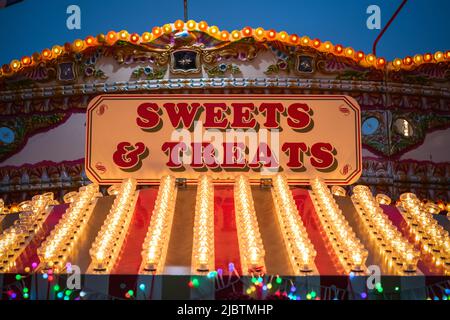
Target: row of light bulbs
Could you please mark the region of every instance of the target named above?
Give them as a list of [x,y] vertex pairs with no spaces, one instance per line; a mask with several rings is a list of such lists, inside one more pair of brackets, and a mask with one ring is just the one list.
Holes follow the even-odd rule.
[[19,215],[19,219],[15,221],[13,225],[4,231],[0,236],[0,272],[6,272],[12,268],[16,260],[32,239],[34,235],[40,230],[49,212],[47,207],[54,204],[53,193],[49,192],[41,195],[37,195],[32,198],[32,200],[23,202],[19,204],[20,210],[22,211]]
[[415,249],[394,225],[378,204],[385,201],[382,197],[374,198],[368,186],[358,185],[353,188],[352,200],[363,223],[376,243],[380,251],[386,253],[390,263],[399,274],[406,272],[415,272],[417,268],[417,264],[420,256],[419,252]]
[[433,218],[433,214],[420,201],[414,193],[405,193],[400,196],[401,206],[400,211],[404,217],[411,231],[415,237],[416,242],[420,242],[421,245],[425,252],[432,254],[435,265],[444,267],[446,273],[450,273],[450,239],[449,234],[442,226],[438,224],[437,220]]
[[318,216],[330,242],[342,265],[346,273],[355,272],[365,272],[365,262],[368,256],[368,252],[349,225],[342,212],[338,206],[332,194],[322,179],[316,178],[310,181],[310,182],[317,206],[319,207]]
[[90,254],[92,261],[90,268],[94,271],[107,273],[111,271],[120,252],[120,249],[126,235],[132,217],[136,195],[136,180],[131,178],[126,180],[121,184],[113,204],[90,250]]
[[211,177],[206,175],[202,175],[199,180],[197,190],[193,237],[193,272],[205,272],[210,270],[214,270],[214,198],[213,183]]
[[177,191],[176,186],[176,179],[172,176],[166,176],[161,179],[157,197],[144,243],[142,251],[142,258],[143,264],[141,268],[144,272],[151,272],[162,273],[164,265],[171,233],[173,217],[175,209],[176,195]]
[[264,261],[265,253],[259,229],[254,206],[250,184],[248,178],[242,175],[241,175],[236,178],[234,188],[234,197],[236,222],[241,259],[241,263],[243,268],[243,272],[248,273],[259,273],[264,271]]
[[272,192],[277,216],[286,247],[288,250],[290,261],[296,275],[300,275],[313,270],[314,268],[314,261],[316,256],[316,252],[309,238],[305,227],[304,226],[295,203],[286,178],[282,175],[278,175],[274,178],[274,182]]
[[[57,58],[67,52],[80,52],[90,47],[94,47],[103,44],[113,45],[118,41],[124,41],[129,42],[134,45],[144,44],[154,40],[165,34],[169,34],[173,32],[188,31],[201,31],[216,39],[223,41],[238,41],[244,38],[252,37],[257,41],[279,41],[291,45],[297,45],[308,46],[324,52],[328,52],[338,55],[342,55],[352,59],[364,66],[371,66],[382,68],[388,63],[384,58],[358,51],[350,47],[345,47],[339,44],[335,45],[328,41],[322,41],[318,39],[311,39],[306,36],[301,37],[295,34],[289,34],[284,31],[278,32],[272,29],[266,30],[260,27],[255,29],[249,27],[245,27],[240,30],[234,30],[230,32],[225,30],[221,30],[216,26],[210,26],[204,21],[197,22],[193,20],[185,22],[181,20],[177,20],[173,24],[167,23],[161,27],[155,26],[151,32],[145,32],[140,35],[136,33],[130,33],[124,30],[118,32],[110,31],[106,34],[99,34],[95,37],[91,36],[87,36],[84,40],[80,39],[76,39],[73,43],[67,43],[63,46],[56,45],[49,49],[45,49],[40,53],[35,53],[31,56],[24,56],[20,60],[14,59],[9,63],[0,68],[0,76],[5,75],[9,75],[24,68],[35,65],[43,61],[49,60]],[[389,67],[397,70],[401,68],[406,69],[426,63],[448,61],[450,58],[450,51],[443,52],[439,51],[433,53],[417,54],[414,57],[408,56],[402,59],[398,58],[389,63]]]
[[90,184],[80,188],[78,192],[70,192],[64,196],[64,201],[70,204],[60,220],[50,234],[42,244],[38,250],[38,255],[45,269],[51,268],[56,272],[61,271],[64,267],[64,265],[74,246],[82,234],[92,214],[95,204],[95,198],[101,196],[98,185],[94,184]]

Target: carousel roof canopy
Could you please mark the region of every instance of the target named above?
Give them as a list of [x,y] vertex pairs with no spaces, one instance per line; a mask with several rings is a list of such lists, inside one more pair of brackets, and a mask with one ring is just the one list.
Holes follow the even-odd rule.
[[178,20],[173,23],[153,27],[151,32],[145,32],[141,34],[133,33],[123,30],[118,32],[110,31],[106,34],[99,34],[95,37],[91,36],[61,45],[55,45],[51,48],[47,48],[30,56],[25,56],[20,59],[14,59],[8,64],[4,64],[0,70],[0,78],[7,78],[19,73],[29,71],[36,67],[68,55],[90,51],[103,47],[132,46],[137,49],[164,50],[168,48],[186,45],[200,45],[204,49],[215,49],[234,43],[270,44],[276,48],[277,46],[295,48],[299,47],[321,53],[347,58],[362,67],[386,70],[411,70],[423,64],[437,64],[450,60],[450,51],[439,51],[432,53],[418,54],[388,61],[384,58],[362,52],[350,47],[304,36],[289,34],[284,31],[266,30],[260,27],[255,29],[248,27],[238,30],[229,31],[221,30],[216,26],[210,26],[204,21],[198,22],[191,20],[185,22]]

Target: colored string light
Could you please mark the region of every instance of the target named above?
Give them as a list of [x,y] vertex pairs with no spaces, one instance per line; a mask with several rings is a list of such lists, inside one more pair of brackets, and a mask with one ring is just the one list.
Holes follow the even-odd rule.
[[210,270],[214,270],[214,195],[212,179],[206,175],[200,177],[197,190],[193,237],[192,268],[193,272],[206,272]]
[[450,240],[449,233],[433,218],[433,214],[427,209],[413,193],[405,193],[400,196],[401,206],[400,211],[408,225],[411,232],[415,237],[415,241],[421,244],[422,249],[433,256],[433,261],[436,266],[442,266],[445,270],[446,275],[450,273]]
[[314,202],[318,208],[317,213],[322,226],[325,231],[338,258],[346,273],[355,272],[361,272],[365,270],[365,263],[368,253],[359,239],[358,239],[339,208],[332,194],[322,179],[317,178],[310,181],[312,189],[313,197]]
[[241,259],[244,273],[261,272],[264,270],[264,258],[265,254],[254,207],[250,185],[247,177],[241,175],[236,178],[234,189],[235,213]]
[[119,40],[122,42],[128,42],[134,45],[141,45],[140,41],[142,40],[143,45],[164,35],[173,32],[191,32],[195,31],[199,32],[203,32],[216,39],[223,41],[232,42],[239,41],[243,38],[253,37],[257,41],[279,41],[288,45],[306,46],[325,53],[331,53],[335,55],[348,57],[364,67],[387,68],[396,71],[400,69],[410,69],[425,63],[437,63],[450,60],[450,51],[443,52],[439,51],[433,53],[418,54],[413,57],[407,56],[403,59],[397,58],[388,63],[384,58],[377,57],[371,53],[366,55],[361,51],[357,51],[350,47],[345,47],[340,44],[333,45],[330,41],[321,41],[317,39],[312,40],[306,36],[300,38],[295,34],[289,34],[284,31],[278,32],[274,30],[265,30],[261,27],[254,29],[248,27],[230,32],[225,30],[221,30],[216,26],[209,26],[205,21],[198,22],[191,20],[185,23],[182,21],[178,20],[173,23],[166,24],[161,27],[155,26],[151,32],[144,32],[140,38],[137,33],[130,34],[125,29],[119,32],[109,31],[106,35],[102,34],[97,35],[97,37],[89,36],[84,39],[78,39],[67,46],[62,47],[57,45],[53,46],[52,49],[45,49],[40,53],[33,54],[33,57],[26,56],[19,60],[15,59],[10,62],[6,67],[0,69],[0,77],[10,76],[17,72],[29,67],[36,66],[40,60],[49,60],[56,59],[61,55],[73,52],[81,52],[88,48],[99,46],[110,46],[115,44]]
[[82,235],[92,213],[95,205],[94,199],[102,194],[98,192],[98,184],[91,184],[80,188],[78,193],[74,194],[70,192],[69,196],[64,199],[70,202],[70,205],[58,223],[38,250],[39,259],[44,263],[45,268],[52,268],[57,272],[63,268],[66,261],[74,246]]
[[[359,217],[370,234],[371,238],[375,241],[379,250],[386,253],[391,265],[399,267],[396,268],[398,273],[407,272],[412,272],[416,271],[419,257],[419,253],[414,248],[402,235],[379,206],[378,202],[372,194],[368,186],[358,185],[353,188],[352,200],[357,210]],[[379,201],[386,201],[378,197]]]
[[314,267],[314,260],[316,256],[316,252],[309,238],[305,227],[304,226],[295,203],[287,181],[285,177],[281,175],[277,175],[274,179],[274,185],[272,190],[272,194],[275,206],[277,219],[281,228],[284,241],[286,247],[289,252],[289,256],[291,264],[296,275],[312,271]]
[[152,272],[161,273],[164,266],[172,227],[172,223],[175,207],[176,193],[177,193],[175,177],[170,176],[164,176],[161,180],[159,189],[149,228],[145,239],[142,252],[143,264],[142,268],[143,272]]
[[133,179],[127,179],[121,184],[118,195],[116,197],[107,217],[104,222],[98,234],[90,251],[92,262],[89,269],[98,272],[108,272],[112,269],[120,251],[120,249],[125,237],[133,214],[135,201],[137,197],[135,192],[136,188],[136,181]]

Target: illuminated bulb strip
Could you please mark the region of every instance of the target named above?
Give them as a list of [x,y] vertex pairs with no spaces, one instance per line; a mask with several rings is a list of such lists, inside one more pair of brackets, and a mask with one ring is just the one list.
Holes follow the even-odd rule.
[[281,175],[277,175],[274,180],[274,183],[272,193],[276,210],[276,213],[283,237],[293,269],[296,275],[299,275],[315,270],[314,260],[316,256],[316,252],[309,238],[298,211],[297,207],[295,203],[287,181],[285,177]]
[[234,191],[234,197],[236,222],[241,259],[244,274],[255,272],[260,272],[265,270],[264,259],[265,254],[254,207],[250,185],[248,179],[243,176],[238,176],[235,182]]
[[204,272],[214,270],[214,207],[214,193],[212,179],[206,175],[203,175],[199,180],[196,199],[195,217],[194,222],[192,269],[193,272]]
[[52,193],[44,193],[46,194],[34,196],[27,204],[30,203],[31,207],[29,212],[22,212],[19,216],[18,223],[5,230],[0,236],[0,272],[8,272],[12,266],[13,267],[16,260],[27,246],[33,238],[33,237],[41,228],[49,213],[48,206],[54,203]]
[[365,271],[365,263],[368,253],[349,225],[342,212],[339,208],[333,196],[323,180],[317,178],[310,181],[313,194],[313,199],[319,210],[317,212],[319,219],[342,266],[347,273]]
[[412,193],[405,193],[400,196],[401,204],[400,211],[407,222],[410,229],[414,235],[416,241],[420,243],[425,252],[432,254],[434,258],[433,260],[436,266],[444,266],[447,273],[450,273],[450,240],[449,233],[434,219],[432,214],[426,211],[418,198]]
[[176,195],[177,194],[176,181],[174,177],[170,176],[164,176],[161,180],[155,205],[153,211],[149,228],[143,245],[141,273],[154,272],[158,274],[162,273],[164,267],[172,226],[173,217],[175,209]]
[[90,251],[92,262],[89,268],[90,271],[107,273],[111,271],[118,257],[120,250],[128,229],[132,217],[137,196],[136,189],[136,181],[133,179],[126,179],[121,185],[118,193],[108,215],[103,224],[98,234]]
[[361,220],[370,234],[377,244],[379,250],[386,252],[391,263],[401,275],[403,271],[408,272],[415,272],[417,269],[417,265],[419,257],[419,253],[415,250],[413,245],[408,242],[402,235],[400,231],[395,227],[380,207],[367,186],[357,185],[353,190],[352,200]]
[[70,205],[58,223],[46,239],[38,250],[40,261],[44,264],[44,268],[52,268],[56,272],[60,271],[64,269],[64,265],[74,246],[82,234],[93,211],[96,202],[93,200],[100,195],[98,185],[91,184],[80,188],[78,194],[69,193],[72,197]]

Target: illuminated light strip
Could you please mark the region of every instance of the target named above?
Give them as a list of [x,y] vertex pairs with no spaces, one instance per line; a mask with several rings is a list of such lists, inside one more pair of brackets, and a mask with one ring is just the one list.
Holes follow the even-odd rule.
[[16,260],[31,241],[33,237],[41,228],[49,213],[48,206],[54,204],[53,193],[46,193],[42,195],[37,195],[32,198],[32,200],[22,204],[20,206],[32,210],[29,212],[24,212],[20,213],[18,223],[5,230],[0,236],[0,272],[8,272],[14,265]]
[[395,227],[383,211],[367,186],[360,185],[353,187],[353,195],[351,197],[359,216],[365,227],[370,233],[371,238],[374,239],[380,252],[386,252],[391,263],[400,275],[404,272],[415,272],[417,269],[417,265],[419,258],[419,253],[415,250],[413,245],[408,242],[402,235],[400,231]]
[[265,254],[254,207],[251,189],[248,178],[241,175],[236,178],[234,189],[234,197],[236,222],[242,267],[244,274],[256,272],[257,273],[264,272],[265,270],[264,258]]
[[52,268],[54,272],[59,272],[64,269],[64,265],[74,246],[82,234],[90,218],[96,203],[95,199],[100,196],[98,185],[91,184],[80,188],[78,193],[68,193],[64,198],[65,201],[71,201],[70,205],[58,223],[38,249],[38,255],[45,269]]
[[286,248],[287,248],[292,267],[296,275],[301,275],[316,269],[314,262],[316,256],[316,252],[309,238],[305,227],[304,226],[295,203],[287,181],[285,177],[281,175],[277,175],[274,179],[274,184],[272,190],[272,194],[275,206],[277,216]]
[[172,224],[175,207],[177,190],[176,185],[176,179],[171,176],[164,176],[161,180],[155,205],[151,218],[151,220],[143,246],[142,255],[142,264],[140,273],[148,273],[150,272],[160,274],[163,272],[169,242],[172,228]]
[[198,22],[191,20],[185,23],[181,19],[171,23],[166,24],[161,27],[155,26],[151,32],[144,32],[141,36],[135,33],[131,34],[125,30],[117,32],[109,31],[106,35],[101,33],[94,37],[89,35],[84,39],[76,39],[71,43],[63,46],[55,45],[51,49],[47,48],[30,56],[24,56],[21,60],[15,59],[0,68],[0,77],[8,77],[27,68],[39,65],[43,61],[50,61],[73,52],[78,53],[90,48],[114,45],[118,41],[127,42],[135,46],[144,46],[148,43],[168,33],[186,31],[198,31],[203,32],[214,38],[226,42],[232,42],[239,41],[243,38],[251,37],[256,41],[279,41],[288,45],[295,46],[310,47],[320,52],[331,53],[336,56],[343,56],[349,58],[365,67],[372,67],[391,70],[408,69],[426,63],[438,63],[450,60],[450,51],[438,51],[434,53],[417,54],[412,57],[408,55],[402,59],[397,58],[390,62],[381,57],[355,50],[350,47],[345,47],[339,44],[335,45],[328,41],[322,41],[318,39],[311,39],[306,36],[300,37],[294,33],[290,35],[284,31],[266,30],[260,27],[255,29],[248,27],[230,32],[220,29],[216,26],[210,26],[204,21]]
[[346,273],[355,272],[366,272],[365,262],[369,253],[364,247],[360,240],[356,236],[354,232],[343,215],[330,191],[322,179],[316,178],[310,181],[312,189],[313,200],[318,209],[317,214],[325,232],[338,258]]
[[434,257],[433,261],[436,266],[444,266],[446,274],[450,274],[450,240],[449,233],[433,218],[432,214],[426,211],[418,198],[412,193],[405,193],[400,196],[401,204],[399,210],[405,219],[411,231],[415,237],[415,240],[420,243],[425,252],[429,253]]
[[194,225],[192,263],[192,272],[205,272],[215,269],[214,264],[214,191],[211,177],[204,175],[200,177],[197,189],[196,203]]
[[92,261],[88,272],[103,273],[107,273],[111,271],[117,259],[133,215],[135,203],[137,198],[136,187],[136,181],[133,179],[126,179],[121,185],[118,193],[108,215],[105,220],[98,234],[90,251]]

